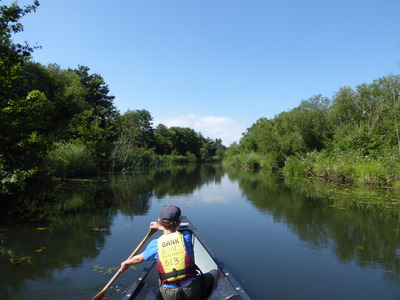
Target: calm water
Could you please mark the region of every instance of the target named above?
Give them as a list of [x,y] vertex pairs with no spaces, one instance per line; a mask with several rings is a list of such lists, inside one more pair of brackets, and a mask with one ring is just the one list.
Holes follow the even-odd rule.
[[[0,299],[91,299],[111,278],[122,260],[127,258],[147,233],[150,221],[156,220],[160,209],[164,204],[173,203],[181,207],[183,213],[191,219],[217,255],[235,275],[252,299],[400,299],[400,228],[398,218],[391,217],[381,209],[370,209],[367,205],[355,204],[350,193],[344,194],[331,188],[301,179],[284,179],[268,174],[223,169],[219,167],[193,166],[162,171],[103,177],[100,181],[83,181],[75,182],[57,192],[57,202],[47,209],[43,222],[0,227]],[[119,299],[141,270],[140,266],[120,275],[103,299]],[[362,197],[386,197],[388,203],[396,199],[395,195],[373,193]],[[13,258],[15,265],[8,260]]]

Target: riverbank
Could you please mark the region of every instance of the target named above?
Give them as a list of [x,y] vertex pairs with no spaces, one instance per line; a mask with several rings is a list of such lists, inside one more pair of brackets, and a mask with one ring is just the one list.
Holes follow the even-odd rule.
[[268,170],[273,171],[280,170],[284,175],[302,176],[322,178],[329,182],[334,182],[340,184],[358,184],[372,186],[387,186],[400,188],[400,177],[398,173],[400,169],[400,160],[398,156],[394,154],[373,158],[368,156],[364,156],[360,153],[342,151],[344,152],[313,151],[308,153],[289,156],[283,162],[279,162],[279,158],[271,154],[262,154],[253,152],[243,153],[225,157],[223,164],[254,170]]
[[[253,171],[264,171],[268,172],[281,173],[285,179],[292,177],[301,177],[313,180],[323,181],[329,185],[325,186],[327,190],[335,190],[336,194],[341,194],[338,198],[338,203],[332,204],[339,209],[346,209],[353,206],[362,207],[375,207],[391,213],[400,214],[400,204],[398,200],[394,195],[400,190],[400,160],[398,156],[394,154],[372,158],[358,153],[350,152],[339,152],[315,151],[304,154],[289,156],[282,163],[277,156],[270,153],[265,155],[253,152],[247,153],[238,153],[234,155],[226,156],[223,163],[226,166],[230,165],[236,168],[244,168]],[[360,197],[354,197],[354,193],[360,195]]]

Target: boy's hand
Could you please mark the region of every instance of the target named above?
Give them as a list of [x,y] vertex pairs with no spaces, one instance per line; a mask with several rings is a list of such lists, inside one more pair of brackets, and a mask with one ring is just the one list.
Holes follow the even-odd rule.
[[156,222],[151,222],[150,224],[150,228],[153,229],[160,230],[161,232],[164,228],[160,223]]
[[130,264],[126,261],[125,261],[121,263],[121,272],[123,272],[127,270],[130,266]]

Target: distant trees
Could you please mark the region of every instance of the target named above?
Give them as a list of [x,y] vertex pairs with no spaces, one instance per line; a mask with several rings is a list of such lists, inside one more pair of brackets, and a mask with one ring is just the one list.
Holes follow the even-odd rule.
[[[375,173],[383,174],[382,167],[386,167],[386,179],[380,175],[379,182],[390,181],[394,176],[400,166],[400,132],[399,128],[400,112],[400,75],[390,75],[378,79],[369,84],[361,84],[353,88],[343,87],[330,99],[317,95],[301,102],[299,106],[289,111],[280,113],[272,119],[260,118],[245,132],[239,144],[226,152],[226,163],[271,168],[277,166],[292,170],[297,169],[296,173],[310,174],[314,173],[323,176],[337,172],[341,178],[348,178],[356,174],[363,174],[364,178],[373,177]],[[353,165],[344,170],[343,165]],[[356,160],[358,166],[356,170]]]
[[120,127],[119,132],[119,136],[116,141],[112,156],[114,161],[113,165],[117,170],[122,169],[139,167],[145,165],[162,164],[166,161],[161,161],[155,156],[177,156],[184,157],[189,161],[206,161],[221,160],[225,149],[220,140],[205,139],[201,134],[196,132],[192,128],[175,127],[167,128],[164,124],[159,124],[155,129],[153,126],[151,113],[146,110],[130,110],[118,118],[118,123]]
[[399,150],[399,116],[400,110],[399,106],[400,76],[391,75],[377,80],[370,84],[362,84],[353,89],[344,86],[334,95],[332,100],[318,95],[302,101],[299,106],[287,112],[283,112],[271,119],[262,118],[256,121],[245,133],[240,142],[240,147],[245,151],[251,151],[263,153],[278,152],[284,157],[299,153],[304,153],[310,151],[320,151],[327,148],[341,150],[350,150],[361,151],[367,155],[382,153],[382,150],[391,151],[395,148]]
[[394,148],[399,149],[398,127],[399,109],[400,76],[392,75],[375,80],[370,84],[363,84],[358,86],[353,90],[349,88],[342,88],[335,94],[331,108],[332,116],[336,121],[333,141],[336,147],[340,149],[349,149],[361,151],[367,155],[380,155],[383,151],[392,152]]
[[240,146],[246,151],[251,151],[263,153],[269,153],[271,152],[280,153],[282,157],[295,154],[295,153],[313,150],[320,150],[331,137],[332,133],[332,123],[329,117],[329,107],[330,103],[328,99],[319,95],[303,101],[298,107],[288,112],[283,112],[272,119],[262,118],[258,120],[249,128],[248,128],[240,142]]
[[[35,47],[13,43],[12,35],[22,31],[23,27],[19,20],[28,13],[36,11],[39,5],[39,1],[34,1],[32,5],[21,7],[15,2],[8,6],[1,6],[0,25],[0,180],[0,198],[5,201],[41,190],[52,183],[52,179],[95,174],[102,171],[115,171],[149,167],[174,162],[171,157],[179,157],[175,161],[209,161],[222,158],[225,147],[217,140],[206,139],[192,129],[176,127],[168,128],[161,124],[153,128],[151,112],[144,110],[128,111],[122,115],[116,109],[113,102],[114,96],[110,95],[108,86],[101,75],[90,73],[90,67],[80,66],[76,69],[63,69],[57,64],[42,65],[29,60]],[[161,155],[169,158],[162,159]]]
[[152,117],[150,113],[146,110],[137,110],[133,111],[129,110],[120,117],[121,122],[121,126],[120,135],[118,139],[117,143],[123,144],[125,148],[138,148],[149,149],[153,148],[155,142],[154,137],[154,130],[152,126]]

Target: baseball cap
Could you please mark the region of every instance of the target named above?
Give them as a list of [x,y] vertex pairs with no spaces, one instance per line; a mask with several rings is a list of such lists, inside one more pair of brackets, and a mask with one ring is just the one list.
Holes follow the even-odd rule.
[[175,225],[180,222],[181,212],[180,208],[174,205],[170,204],[168,205],[166,205],[161,209],[160,214],[160,220],[163,225]]

